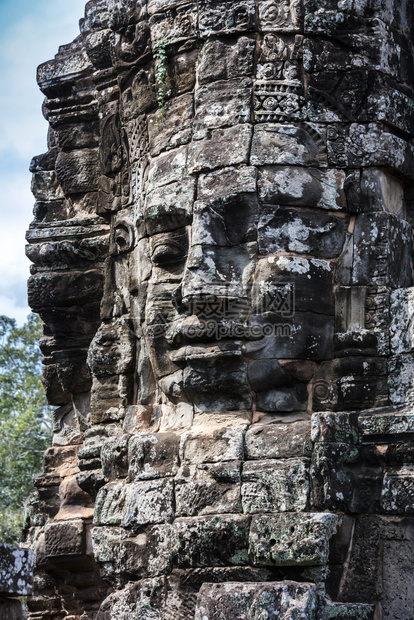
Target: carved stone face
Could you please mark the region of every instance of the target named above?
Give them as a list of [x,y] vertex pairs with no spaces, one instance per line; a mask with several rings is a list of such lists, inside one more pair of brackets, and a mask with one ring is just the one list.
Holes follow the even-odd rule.
[[[260,414],[287,414],[318,410],[385,405],[388,401],[385,355],[389,355],[389,306],[392,289],[410,285],[410,224],[404,219],[403,178],[406,173],[396,137],[385,131],[367,102],[380,100],[381,87],[357,75],[366,60],[321,42],[312,14],[312,3],[244,0],[188,3],[156,1],[89,5],[83,29],[84,49],[77,59],[79,76],[90,75],[93,85],[78,79],[80,100],[86,87],[92,89],[96,98],[74,124],[70,113],[54,106],[69,67],[56,65],[56,77],[40,67],[39,78],[51,103],[48,112],[55,134],[53,172],[40,173],[34,185],[39,218],[74,218],[74,233],[66,240],[63,227],[53,242],[34,236],[28,253],[39,267],[31,282],[31,304],[41,312],[49,328],[43,345],[47,356],[49,397],[59,405],[68,401],[70,383],[87,392],[90,378],[84,363],[87,348],[102,320],[101,334],[113,332],[113,352],[121,359],[138,345],[128,364],[100,366],[102,342],[95,338],[88,355],[93,380],[92,399],[99,420],[106,421],[106,402],[100,395],[102,377],[108,377],[121,408],[137,405],[207,411],[248,409]],[[65,287],[52,289],[71,308],[59,311],[39,294],[47,284],[45,270],[56,262],[71,274],[78,265],[91,276],[73,278],[73,282],[94,305],[78,313],[76,293],[69,299]],[[77,217],[99,216],[89,238],[76,242]],[[66,352],[69,318],[71,335],[83,350],[78,356],[73,342]],[[98,270],[104,282],[100,319]],[[377,51],[371,36],[364,41],[373,57]],[[304,10],[308,24],[316,33],[304,35]],[[397,113],[393,121],[404,132],[404,121]],[[51,206],[43,205],[46,180]],[[97,263],[96,274],[86,268]],[[157,100],[166,103],[161,114]],[[90,280],[96,285],[92,296]]]
[[[339,406],[338,384],[343,374],[355,376],[356,403],[367,386],[357,359],[349,372],[341,359],[331,362],[341,348],[334,333],[351,329],[348,324],[335,328],[335,303],[337,316],[347,297],[341,290],[354,284],[375,284],[366,263],[363,278],[353,277],[350,237],[354,223],[347,188],[350,183],[338,156],[328,159],[327,144],[337,139],[323,123],[309,123],[310,105],[316,120],[340,118],[340,110],[332,112],[326,100],[315,110],[316,100],[306,104],[303,77],[303,36],[296,33],[296,22],[300,17],[299,3],[260,2],[260,17],[263,29],[257,49],[250,22],[249,2],[226,6],[219,12],[207,3],[199,6],[199,27],[215,34],[198,49],[191,40],[191,12],[188,6],[150,18],[148,31],[141,23],[133,32],[120,30],[117,41],[124,64],[129,62],[124,50],[130,37],[138,46],[143,59],[121,80],[121,123],[112,115],[101,124],[109,145],[101,159],[103,198],[108,177],[112,179],[112,202],[120,210],[114,221],[122,228],[122,213],[136,228],[136,248],[121,235],[117,243],[120,254],[133,250],[134,259],[124,268],[134,282],[130,302],[135,333],[138,337],[138,403],[195,407],[195,411],[253,410],[260,414],[302,414],[313,409]],[[154,105],[144,99],[155,95],[149,84],[159,67],[148,54],[145,36],[166,49],[166,82],[155,86],[166,98],[165,110],[145,112]],[[368,292],[360,286],[357,304],[363,308],[358,328],[365,329],[365,299],[378,303],[377,289]],[[396,183],[390,175],[373,170],[373,183],[385,187]],[[376,385],[368,405],[385,404],[380,383]],[[396,231],[406,262],[410,244],[406,232]],[[315,56],[307,41],[307,62]],[[379,354],[378,333],[371,349]],[[362,127],[355,127],[355,147]],[[234,36],[220,39],[222,29]],[[197,82],[195,99],[190,91]]]
[[[309,229],[314,218],[318,237],[328,248],[321,255],[336,258],[344,246],[347,218],[303,213],[291,209],[281,213],[280,196],[287,202],[295,190],[289,187],[283,192],[283,167],[262,168],[243,165],[236,167],[221,167],[198,178],[198,200],[190,204],[194,215],[190,224],[187,210],[173,207],[166,213],[161,201],[142,215],[150,234],[144,245],[151,258],[151,274],[149,278],[143,330],[154,374],[163,392],[171,399],[187,400],[202,410],[250,409],[253,403],[252,392],[261,412],[281,412],[304,411],[307,406],[307,385],[316,369],[315,360],[326,359],[331,353],[333,326],[332,268],[309,244]],[[317,200],[322,192],[320,180],[305,172],[296,182],[297,189],[312,186],[314,196],[310,200]],[[270,184],[277,189],[278,197],[261,199]],[[180,155],[163,157],[170,166],[181,154],[184,160],[185,146]],[[224,148],[231,150],[237,148],[237,142],[229,141]],[[319,298],[313,301],[311,292],[317,285]],[[319,315],[320,298],[324,300],[324,311]],[[259,194],[255,188],[259,178]]]
[[32,615],[59,618],[186,618],[293,617],[411,618],[413,606],[413,503],[414,295],[411,252],[414,164],[413,68],[412,31],[414,4],[405,0],[376,1],[288,0],[89,0],[79,38],[38,69],[50,130],[49,152],[34,159],[35,220],[30,229],[28,254],[34,263],[29,288],[31,307],[44,318],[45,383],[50,404],[56,404],[54,448],[49,451],[25,534],[37,549],[38,586],[45,599],[34,598]]

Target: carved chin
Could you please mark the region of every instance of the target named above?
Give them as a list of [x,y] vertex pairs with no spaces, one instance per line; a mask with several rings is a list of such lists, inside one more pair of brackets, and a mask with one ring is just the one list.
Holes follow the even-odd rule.
[[199,409],[205,411],[247,409],[251,408],[251,398],[245,375],[245,366],[242,359],[223,357],[216,358],[214,362],[210,360],[189,360],[188,364],[183,373],[183,385],[187,398]]

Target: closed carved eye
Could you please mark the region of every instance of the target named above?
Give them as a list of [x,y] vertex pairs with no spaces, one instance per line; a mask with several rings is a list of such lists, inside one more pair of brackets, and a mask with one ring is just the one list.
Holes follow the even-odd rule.
[[177,231],[173,233],[157,235],[151,239],[151,257],[154,264],[164,266],[182,261],[187,257],[188,249],[188,238],[186,233]]
[[154,263],[159,265],[168,263],[172,263],[176,262],[185,258],[187,254],[186,249],[179,245],[174,243],[161,243],[154,248],[152,254],[152,259]]

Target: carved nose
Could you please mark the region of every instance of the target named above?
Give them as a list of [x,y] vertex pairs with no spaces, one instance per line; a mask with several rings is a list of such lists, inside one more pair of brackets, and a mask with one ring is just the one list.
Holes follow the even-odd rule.
[[181,289],[183,303],[187,305],[195,298],[206,298],[217,295],[217,274],[214,259],[206,260],[205,251],[202,245],[191,246],[188,258]]
[[191,246],[188,257],[187,264],[187,270],[192,271],[196,271],[202,266],[203,262],[203,249],[201,245],[194,245],[196,246]]

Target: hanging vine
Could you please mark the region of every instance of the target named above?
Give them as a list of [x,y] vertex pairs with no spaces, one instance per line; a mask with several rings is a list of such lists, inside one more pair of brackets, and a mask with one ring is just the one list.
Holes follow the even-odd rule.
[[154,45],[155,71],[155,80],[157,93],[158,113],[158,117],[157,124],[161,123],[164,115],[165,100],[167,89],[166,81],[167,73],[167,63],[166,42],[161,40]]

